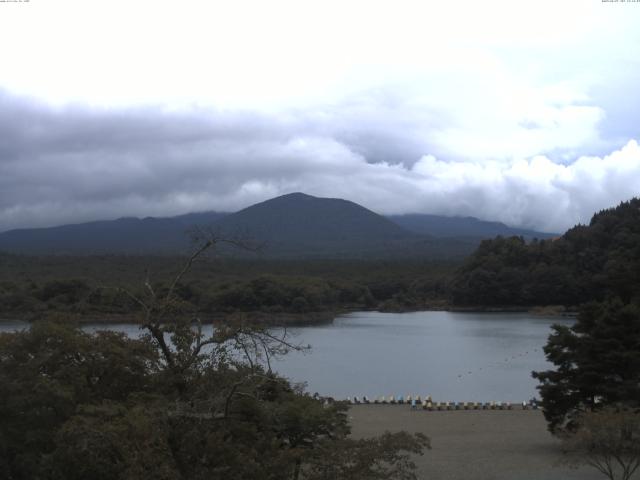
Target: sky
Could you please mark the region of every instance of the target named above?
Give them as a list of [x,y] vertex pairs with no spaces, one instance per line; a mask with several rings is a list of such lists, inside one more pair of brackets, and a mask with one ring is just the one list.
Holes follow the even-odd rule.
[[168,216],[204,210],[234,211],[278,195],[299,191],[318,196],[347,198],[382,214],[421,213],[468,216],[551,232],[561,232],[577,223],[587,223],[594,213],[640,194],[640,2],[591,0],[377,1],[162,1],[24,0],[0,2],[0,231],[129,216]]

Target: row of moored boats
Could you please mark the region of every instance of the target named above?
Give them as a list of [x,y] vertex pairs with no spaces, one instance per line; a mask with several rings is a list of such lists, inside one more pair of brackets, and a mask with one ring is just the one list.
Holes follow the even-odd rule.
[[387,397],[383,396],[377,397],[370,399],[366,396],[358,397],[359,396],[347,397],[346,401],[351,404],[406,404],[416,409],[420,408],[431,411],[440,410],[511,410],[515,408],[520,408],[524,410],[539,408],[538,402],[534,399],[517,404],[506,402],[495,401],[487,402],[434,402],[429,394],[424,397],[407,395],[406,397],[392,395]]

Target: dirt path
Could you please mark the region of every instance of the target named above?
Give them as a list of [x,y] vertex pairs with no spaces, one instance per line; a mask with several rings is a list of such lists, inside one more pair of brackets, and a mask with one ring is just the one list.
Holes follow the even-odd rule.
[[349,412],[353,436],[357,438],[372,436],[388,431],[422,432],[431,438],[432,449],[416,459],[420,479],[431,480],[603,480],[602,475],[588,467],[573,469],[562,464],[557,441],[548,433],[542,412],[531,410],[493,411],[489,410],[451,411],[434,411],[412,410],[406,405],[354,405]]

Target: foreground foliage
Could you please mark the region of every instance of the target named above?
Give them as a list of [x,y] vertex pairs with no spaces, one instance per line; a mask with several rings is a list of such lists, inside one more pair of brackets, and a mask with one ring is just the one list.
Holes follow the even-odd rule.
[[420,453],[428,443],[426,437],[403,434],[388,434],[378,439],[356,441],[349,439],[345,405],[337,403],[327,406],[257,365],[240,365],[222,352],[199,355],[194,363],[185,357],[169,367],[149,336],[136,340],[109,331],[91,335],[65,323],[38,322],[27,332],[0,335],[0,477],[10,479],[140,479],[145,478],[192,479],[371,478],[415,478],[408,453]]
[[424,435],[386,434],[376,439],[350,440],[345,403],[324,403],[271,371],[271,358],[302,347],[290,342],[285,330],[273,331],[249,322],[244,314],[231,315],[206,335],[197,317],[191,317],[192,308],[180,293],[182,279],[198,256],[216,244],[210,239],[191,256],[172,282],[160,291],[147,279],[141,292],[117,289],[138,306],[141,337],[135,340],[117,332],[85,333],[63,317],[57,321],[35,322],[28,331],[0,335],[0,477],[12,480],[65,479],[258,479],[415,479],[412,457],[430,446]]

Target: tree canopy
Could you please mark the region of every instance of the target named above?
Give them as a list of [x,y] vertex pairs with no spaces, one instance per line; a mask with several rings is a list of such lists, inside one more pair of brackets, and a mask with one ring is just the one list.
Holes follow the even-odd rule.
[[539,387],[545,416],[552,432],[575,428],[583,412],[595,410],[608,405],[623,405],[634,408],[640,408],[640,307],[633,304],[623,304],[619,299],[602,303],[590,303],[583,307],[576,323],[572,326],[553,326],[554,331],[544,349],[547,359],[556,366],[555,370],[534,372],[533,376],[541,382]]
[[571,229],[558,239],[526,242],[520,237],[498,238],[491,240],[485,240],[458,271],[452,283],[451,292],[453,303],[461,305],[547,305],[557,304],[576,306],[588,301],[596,300],[601,301],[609,297],[616,296],[627,302],[640,300],[640,198],[635,198],[614,208],[601,211],[593,216],[588,226],[579,225]]
[[140,294],[121,289],[139,307],[141,336],[138,340],[115,332],[85,333],[63,316],[56,321],[36,322],[26,331],[0,334],[0,476],[9,480],[68,479],[256,479],[415,479],[412,455],[421,453],[430,445],[426,436],[401,433],[361,440],[350,439],[345,403],[326,403],[271,371],[270,358],[301,346],[290,343],[287,336],[253,323],[243,314],[230,315],[215,327],[211,335],[206,336],[187,301],[179,294],[180,282],[197,257],[216,242],[207,241],[189,260],[167,287],[158,291],[147,278]]

